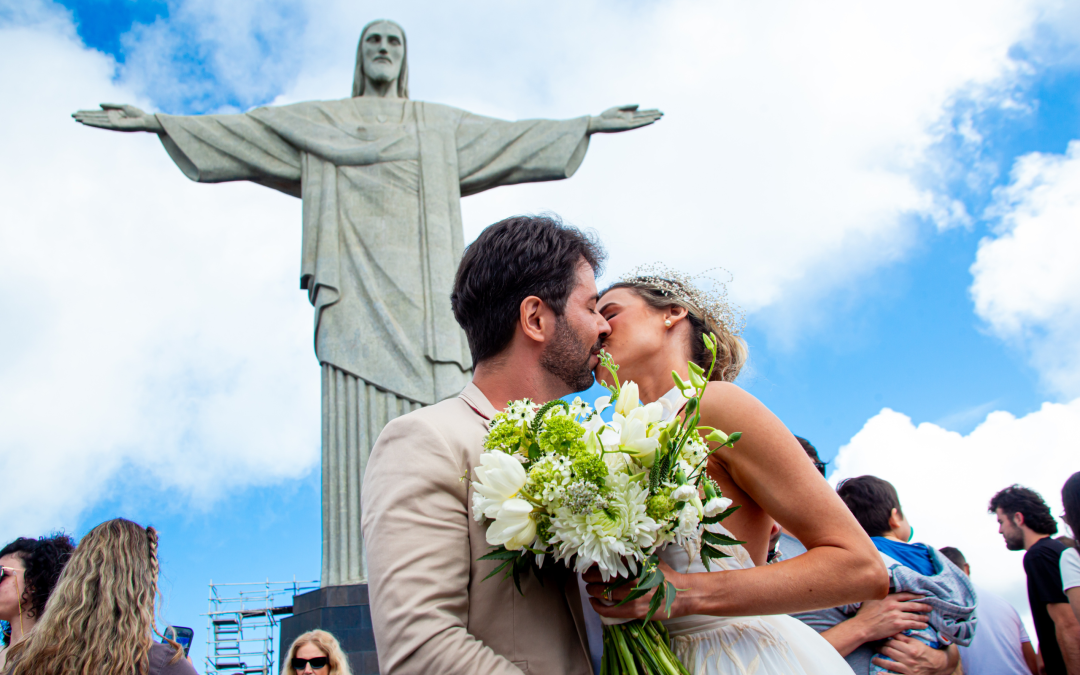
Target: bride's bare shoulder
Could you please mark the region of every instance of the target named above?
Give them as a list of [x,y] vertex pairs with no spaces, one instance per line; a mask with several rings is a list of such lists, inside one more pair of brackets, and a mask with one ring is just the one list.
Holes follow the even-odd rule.
[[735,383],[714,381],[709,383],[701,399],[701,410],[703,419],[720,419],[725,420],[744,419],[748,417],[772,416],[771,412],[758,399]]

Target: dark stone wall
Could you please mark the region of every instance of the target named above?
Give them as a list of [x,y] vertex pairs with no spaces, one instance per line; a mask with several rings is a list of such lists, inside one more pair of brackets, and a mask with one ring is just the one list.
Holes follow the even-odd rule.
[[315,629],[321,629],[331,633],[336,637],[349,658],[351,668],[354,675],[378,675],[379,671],[368,600],[368,588],[366,584],[326,587],[294,597],[293,615],[282,620],[280,626],[280,649],[279,672],[292,642],[302,633]]

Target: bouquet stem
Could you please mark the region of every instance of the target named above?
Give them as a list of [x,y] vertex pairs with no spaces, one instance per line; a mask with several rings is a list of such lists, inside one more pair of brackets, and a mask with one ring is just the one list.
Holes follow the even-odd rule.
[[689,672],[670,649],[667,631],[660,622],[635,620],[627,623],[615,625],[605,625],[603,633],[603,652],[600,675],[689,675]]

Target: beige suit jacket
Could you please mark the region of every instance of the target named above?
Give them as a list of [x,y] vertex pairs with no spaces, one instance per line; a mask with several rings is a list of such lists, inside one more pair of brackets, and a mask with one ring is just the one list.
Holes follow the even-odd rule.
[[477,559],[491,550],[485,539],[486,523],[476,523],[471,514],[472,487],[469,479],[481,453],[487,422],[497,411],[472,382],[459,396],[395,419],[382,431],[370,455],[362,491],[362,529],[367,552],[370,607],[381,674],[386,675],[497,674],[590,675],[591,668],[576,577],[559,566],[546,565],[542,586],[532,574],[521,577],[522,595],[502,574],[483,580],[498,564]]

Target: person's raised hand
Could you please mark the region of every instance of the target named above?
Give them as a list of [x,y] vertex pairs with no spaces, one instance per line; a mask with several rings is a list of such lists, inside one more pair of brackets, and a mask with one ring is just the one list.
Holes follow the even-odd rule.
[[928,614],[933,610],[928,604],[916,602],[924,597],[910,593],[893,593],[883,599],[864,602],[860,608],[854,619],[859,621],[862,627],[864,642],[876,641],[894,636],[907,630],[919,630],[928,627]]
[[662,117],[663,113],[657,109],[639,110],[637,104],[612,107],[600,114],[589,119],[588,133],[614,133],[633,129],[654,123]]
[[880,654],[892,660],[875,657],[872,662],[890,672],[906,675],[949,675],[956,669],[956,661],[950,658],[950,650],[933,648],[914,638],[904,635],[898,635],[884,644],[879,650]]
[[140,131],[161,133],[163,129],[155,116],[131,105],[121,104],[102,103],[99,110],[79,110],[71,115],[79,123],[89,126],[118,131],[131,132]]
[[[626,619],[643,619],[649,614],[649,605],[655,591],[651,591],[641,597],[621,605],[618,604],[629,595],[634,585],[633,581],[614,588],[621,579],[613,579],[608,582],[604,582],[598,567],[594,565],[582,575],[587,584],[586,591],[590,596],[590,604],[603,617]],[[654,615],[654,619],[666,619],[693,613],[689,606],[687,591],[679,591],[669,614],[665,614],[662,606]],[[679,589],[688,589],[689,575],[680,574],[662,561],[658,564],[665,575],[665,579]]]

